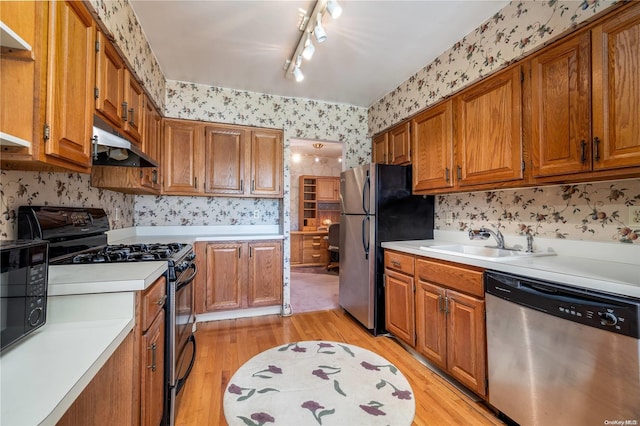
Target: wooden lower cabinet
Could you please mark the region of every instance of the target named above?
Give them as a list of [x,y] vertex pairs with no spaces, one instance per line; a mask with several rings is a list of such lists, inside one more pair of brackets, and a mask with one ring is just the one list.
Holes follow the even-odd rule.
[[328,234],[326,231],[291,231],[291,267],[312,266],[324,266],[328,265],[329,261],[328,243],[326,238]]
[[483,397],[487,396],[486,369],[486,337],[483,269],[419,256],[414,256],[385,249],[385,310],[387,330],[412,347],[431,362],[477,394]]
[[202,242],[196,243],[196,256],[199,272],[196,281],[196,313],[201,313],[279,305],[282,301],[282,277],[283,273],[282,250],[282,242],[278,240],[267,240],[263,241],[233,242]]
[[486,396],[486,337],[483,274],[481,269],[464,265],[424,258],[416,258],[416,350],[480,396]]
[[140,425],[147,426],[158,426],[162,420],[163,412],[165,376],[164,372],[165,326],[166,279],[163,275],[146,290],[139,295],[136,313],[136,334],[138,338],[139,391],[140,399]]
[[414,297],[415,286],[414,279],[414,256],[387,251],[385,255],[385,326],[387,330],[411,346],[415,346],[416,337],[415,332]]
[[132,410],[134,406],[134,394],[131,390],[134,386],[134,351],[135,343],[134,334],[132,331],[120,345],[65,413],[57,424],[59,426],[92,425],[98,426],[129,425],[138,424]]

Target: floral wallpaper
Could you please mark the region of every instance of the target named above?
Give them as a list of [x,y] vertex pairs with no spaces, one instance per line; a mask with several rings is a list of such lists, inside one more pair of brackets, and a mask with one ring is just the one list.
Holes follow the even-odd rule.
[[[444,195],[437,196],[436,200],[435,225],[436,229],[453,231],[457,230],[466,232],[470,229],[476,229],[481,226],[497,226],[503,233],[520,234],[530,233],[538,237],[593,241],[604,241],[640,244],[640,223],[633,223],[629,207],[640,206],[640,179],[618,181],[542,187],[519,189]],[[446,212],[451,212],[453,219],[452,224],[447,224]]]
[[475,30],[459,41],[395,89],[369,107],[369,134],[373,135],[411,116],[451,94],[501,68],[555,39],[614,4],[613,0],[538,0],[530,1],[513,1],[489,18]]
[[[223,225],[275,225],[280,223],[280,206],[282,201],[278,199],[241,198],[221,197],[148,196],[137,196],[135,202],[135,225],[140,226],[173,225],[192,226]],[[254,211],[258,211],[259,218],[254,217]]]
[[94,15],[101,21],[114,37],[115,43],[120,49],[135,73],[141,81],[153,100],[161,109],[164,105],[165,85],[165,79],[155,56],[134,13],[127,0],[89,0],[89,6],[93,9]]
[[48,205],[78,207],[96,207],[105,209],[108,215],[111,229],[123,228],[133,226],[134,210],[134,196],[102,189],[91,187],[89,175],[74,173],[30,172],[0,170],[0,205],[1,209],[0,222],[0,239],[15,239],[17,235],[17,216],[18,207],[26,205]]
[[310,156],[302,156],[300,163],[291,162],[291,194],[290,198],[291,208],[291,230],[300,230],[299,220],[299,204],[300,200],[299,193],[299,177],[303,175],[322,176],[332,176],[339,177],[342,170],[342,163],[333,158],[318,156],[319,161],[316,162],[314,157]]

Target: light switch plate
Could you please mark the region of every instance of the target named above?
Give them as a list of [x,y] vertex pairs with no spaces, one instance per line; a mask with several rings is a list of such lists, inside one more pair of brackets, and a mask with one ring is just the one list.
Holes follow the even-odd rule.
[[630,225],[640,225],[640,206],[629,206],[629,221]]

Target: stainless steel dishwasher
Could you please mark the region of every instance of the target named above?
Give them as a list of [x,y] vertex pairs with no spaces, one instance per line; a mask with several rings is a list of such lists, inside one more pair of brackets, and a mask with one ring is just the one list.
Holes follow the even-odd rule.
[[494,272],[486,272],[486,306],[489,403],[511,419],[523,426],[559,424],[586,425],[640,425],[640,342],[639,338],[640,300]]

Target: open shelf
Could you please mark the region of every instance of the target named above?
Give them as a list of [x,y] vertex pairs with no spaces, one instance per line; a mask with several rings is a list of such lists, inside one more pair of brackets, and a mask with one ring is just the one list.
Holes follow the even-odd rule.
[[15,147],[27,147],[27,148],[31,146],[31,142],[11,135],[0,131],[0,146]]
[[21,37],[5,24],[4,22],[0,21],[0,41],[1,47],[6,48],[17,50],[31,51],[32,47]]

